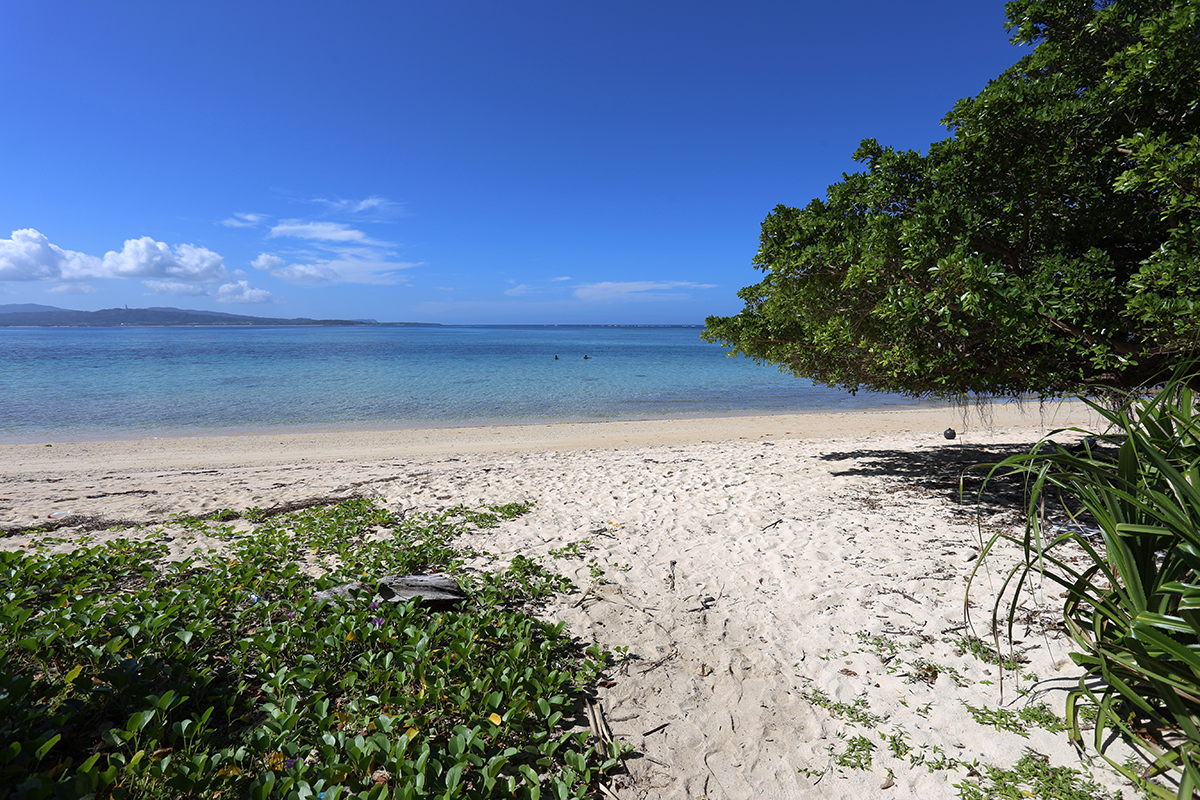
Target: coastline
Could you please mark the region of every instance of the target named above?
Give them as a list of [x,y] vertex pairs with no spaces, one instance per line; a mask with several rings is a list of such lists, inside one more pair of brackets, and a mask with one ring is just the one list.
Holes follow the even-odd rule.
[[1024,427],[1044,434],[1056,428],[1088,424],[1095,416],[1078,400],[1043,404],[1031,402],[990,404],[981,411],[975,407],[909,407],[789,414],[660,419],[470,425],[452,427],[352,428],[306,432],[283,431],[246,434],[107,439],[69,438],[0,445],[0,456],[8,473],[85,470],[103,467],[126,469],[166,469],[193,466],[257,466],[295,461],[383,458],[460,453],[510,453],[549,450],[611,449],[773,438],[815,439],[842,436],[869,437],[925,433],[940,438],[945,427],[954,427],[966,442],[974,433]]
[[701,340],[697,328],[507,326],[487,328],[437,326],[426,328],[113,329],[12,332],[0,359],[8,390],[0,398],[0,445],[113,440],[242,436],[442,428],[582,424],[714,417],[819,413],[881,408],[938,407],[949,403],[819,386],[744,358],[729,358],[723,349]]
[[[579,590],[551,601],[538,615],[563,624],[581,643],[628,649],[630,659],[612,667],[597,694],[613,733],[636,751],[612,787],[621,800],[694,798],[955,798],[963,781],[982,785],[989,768],[1010,769],[1032,749],[1050,765],[1084,771],[1110,791],[1135,796],[1115,775],[1078,757],[1064,732],[1011,722],[1021,710],[1044,707],[1059,716],[1079,674],[1055,620],[1060,599],[1047,587],[1021,606],[1014,647],[1023,660],[1017,675],[971,656],[965,636],[991,641],[987,623],[995,592],[1019,554],[1011,545],[996,548],[967,597],[985,531],[1020,530],[1023,505],[1017,491],[976,507],[977,465],[1024,450],[1055,428],[1089,425],[1090,411],[1080,403],[1040,407],[914,409],[749,417],[110,441],[0,446],[6,481],[0,492],[0,549],[61,552],[85,543],[153,538],[177,558],[226,544],[178,521],[227,509],[280,508],[366,496],[401,513],[532,501],[530,513],[460,543],[495,556],[470,565],[489,572],[520,554],[568,576]],[[1009,728],[999,729],[975,711],[1011,715]],[[871,744],[852,768],[849,747],[855,742]],[[1121,762],[1129,753],[1119,743],[1111,752]],[[954,442],[942,437],[947,426],[959,431]]]

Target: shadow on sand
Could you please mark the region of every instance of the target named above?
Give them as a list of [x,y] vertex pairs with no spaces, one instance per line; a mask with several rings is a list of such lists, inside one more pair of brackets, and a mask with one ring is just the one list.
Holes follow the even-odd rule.
[[948,502],[962,506],[963,512],[992,514],[1009,511],[1025,513],[1027,499],[1026,486],[1028,477],[1003,468],[993,470],[993,466],[1009,457],[1030,453],[1038,442],[1004,445],[981,446],[949,442],[944,447],[921,450],[865,448],[827,453],[820,458],[828,462],[849,462],[844,469],[833,469],[830,474],[838,476],[874,476],[901,482],[910,490],[943,498]]

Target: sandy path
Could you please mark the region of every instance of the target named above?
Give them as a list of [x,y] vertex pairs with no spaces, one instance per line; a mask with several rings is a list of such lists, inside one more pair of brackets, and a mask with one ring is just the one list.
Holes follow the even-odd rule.
[[[962,633],[965,583],[980,547],[972,510],[957,503],[957,481],[963,467],[1029,445],[1050,427],[1084,419],[1079,409],[1062,410],[1055,421],[1003,410],[990,427],[947,411],[641,423],[487,429],[138,442],[87,442],[5,446],[0,525],[11,530],[64,512],[159,524],[175,513],[193,514],[360,493],[380,498],[391,507],[429,509],[453,505],[534,500],[534,511],[470,543],[501,556],[535,556],[571,576],[585,593],[563,598],[544,611],[584,641],[629,648],[630,657],[600,694],[612,728],[636,750],[615,788],[625,798],[874,797],[956,797],[955,783],[974,778],[945,760],[1012,767],[1028,747],[1058,765],[1081,766],[1064,735],[1033,728],[1027,738],[977,723],[966,706],[1001,708],[998,670],[958,651],[952,638]],[[1063,642],[1039,624],[1054,617],[1031,607],[1018,638],[1040,683],[1005,681],[1004,707],[1016,711],[1035,698],[1062,712],[1063,690],[1075,675]],[[868,770],[838,766],[857,735],[874,745]],[[68,530],[38,535],[8,535],[0,545],[10,549],[44,537],[70,539]],[[988,512],[987,524],[1012,523],[1017,512],[1003,501]],[[829,703],[858,708],[861,723],[834,718]],[[953,443],[940,436],[947,423],[968,431]],[[995,559],[996,570],[1012,561],[1008,552]]]

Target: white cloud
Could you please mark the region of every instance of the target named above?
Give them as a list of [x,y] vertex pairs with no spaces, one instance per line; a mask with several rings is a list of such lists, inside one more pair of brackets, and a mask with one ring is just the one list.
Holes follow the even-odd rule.
[[88,294],[96,292],[97,288],[89,284],[79,283],[69,283],[56,286],[46,290],[46,294],[59,295]]
[[591,302],[636,301],[684,299],[689,297],[688,293],[673,291],[679,289],[702,289],[715,288],[715,285],[672,281],[635,281],[631,282],[602,282],[582,285],[573,292],[578,299]]
[[275,267],[268,270],[270,276],[293,282],[300,283],[329,282],[337,280],[339,276],[333,270],[329,269],[323,264],[293,264],[286,267]]
[[534,287],[524,284],[520,284],[504,291],[504,295],[515,296],[523,296],[531,294],[537,291]]
[[421,265],[413,262],[395,262],[380,258],[362,257],[347,255],[340,258],[314,260],[306,263],[292,263],[286,266],[276,266],[267,270],[271,276],[294,282],[306,283],[319,282],[332,282],[377,285],[394,285],[403,281],[400,271]]
[[353,229],[342,223],[330,222],[303,222],[299,220],[285,220],[270,229],[269,236],[273,238],[286,236],[312,240],[332,242],[351,242],[365,244],[375,244],[361,231]]
[[556,277],[551,279],[552,282],[556,282],[567,281],[572,280],[572,278],[568,276],[564,276],[562,277]]
[[215,297],[220,303],[253,303],[270,302],[275,298],[269,291],[253,288],[247,280],[224,283],[213,291],[200,284],[168,281],[147,280],[142,283],[150,290],[149,294],[177,296],[200,296]]
[[18,281],[33,280],[70,280],[77,277],[96,277],[101,268],[101,259],[78,252],[64,249],[50,243],[47,237],[32,228],[13,231],[10,239],[0,240],[0,280]]
[[332,211],[337,212],[359,213],[373,209],[383,209],[395,205],[393,201],[377,195],[373,195],[358,201],[353,200],[339,199],[314,198],[313,202],[325,205]]
[[274,299],[272,293],[266,290],[252,288],[247,280],[242,280],[221,285],[217,292],[216,299],[222,303],[260,303],[269,302]]
[[352,210],[356,213],[376,208],[383,208],[393,204],[391,201],[385,198],[373,195],[357,203]]
[[260,222],[268,217],[262,214],[246,213],[240,213],[236,212],[230,217],[219,222],[219,224],[229,227],[245,228],[250,227],[255,227]]
[[254,268],[267,271],[281,267],[286,263],[286,260],[273,254],[262,253],[250,262]]
[[150,289],[150,294],[159,295],[182,296],[203,296],[209,294],[202,285],[173,281],[144,280],[143,285]]
[[[297,283],[356,283],[356,284],[391,285],[405,282],[400,272],[420,265],[413,262],[396,261],[395,243],[374,239],[356,225],[359,220],[378,220],[390,215],[390,209],[397,204],[384,197],[372,195],[360,200],[314,198],[307,201],[325,206],[330,213],[324,216],[338,216],[346,222],[323,219],[292,218],[279,220],[268,229],[267,238],[301,240],[303,244],[281,245],[278,253],[262,252],[249,263],[255,268],[267,272],[270,276]],[[388,210],[388,215],[370,213]]]
[[228,275],[220,255],[205,248],[188,244],[178,245],[173,249],[165,243],[156,241],[147,236],[126,241],[121,253],[110,251],[104,256],[103,265],[107,274],[100,277],[138,277],[169,278],[184,282],[201,282],[223,280]]
[[75,281],[106,278],[157,278],[180,282],[195,283],[227,279],[227,273],[220,255],[205,248],[187,244],[172,247],[149,237],[127,240],[120,252],[110,251],[101,258],[61,248],[49,242],[48,238],[34,229],[15,230],[10,239],[0,241],[0,280],[48,280]]

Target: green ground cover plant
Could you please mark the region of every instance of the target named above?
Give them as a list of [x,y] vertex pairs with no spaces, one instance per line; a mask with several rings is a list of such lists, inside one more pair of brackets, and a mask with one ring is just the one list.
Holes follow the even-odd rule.
[[[940,745],[925,740],[918,719],[928,719],[934,702],[914,706],[901,697],[898,701],[906,713],[875,714],[870,709],[869,689],[849,702],[839,702],[800,674],[801,683],[792,690],[813,707],[824,709],[837,725],[830,731],[842,744],[832,743],[828,749],[830,759],[826,768],[800,767],[797,772],[819,782],[831,768],[844,775],[845,770],[886,770],[885,788],[904,770],[922,770],[928,773],[958,772],[965,777],[953,785],[962,800],[981,798],[1033,797],[1068,800],[1111,800],[1115,796],[1099,787],[1087,771],[1052,765],[1042,756],[1029,753],[1016,764],[1005,766],[951,756]],[[844,650],[834,656],[818,655],[821,660],[868,652],[877,655],[889,674],[902,673],[910,684],[928,683],[931,687],[943,671],[960,686],[970,682],[956,672],[920,657],[909,660],[909,650],[936,641],[931,637],[915,637],[914,643],[905,645],[896,636],[859,631],[854,635],[864,647],[853,651]],[[1027,703],[1017,710],[974,706],[962,703],[975,724],[1029,739],[1031,729],[1038,728],[1055,734],[1068,730],[1068,724],[1043,702]],[[1018,669],[1026,658],[1001,655],[973,636],[950,636],[940,641],[993,666],[1003,661]],[[930,671],[930,681],[921,677],[922,670]]]
[[865,698],[858,698],[852,703],[840,703],[832,700],[827,693],[820,689],[811,685],[804,688],[797,687],[798,695],[813,705],[827,709],[834,718],[841,719],[870,728],[875,727],[883,718],[868,711],[868,704]]
[[998,730],[1011,732],[1027,738],[1030,727],[1038,727],[1053,732],[1060,732],[1068,730],[1068,726],[1044,703],[1035,704],[1015,711],[1001,708],[994,709],[972,706],[964,702],[964,706],[978,724],[993,727]]
[[846,747],[842,753],[833,752],[833,763],[840,768],[846,768],[860,770],[870,769],[872,762],[872,753],[875,749],[874,743],[867,737],[863,735],[856,735],[847,740]]
[[1003,656],[977,636],[956,635],[943,640],[952,644],[962,653],[966,653],[985,663],[1000,666],[1004,669],[1015,672],[1020,670],[1022,659],[1017,656]]
[[955,785],[962,800],[1024,800],[1030,796],[1046,800],[1094,800],[1099,797],[1111,797],[1081,771],[1067,767],[1053,767],[1045,758],[1032,752],[1027,752],[1011,770],[985,765],[979,782],[964,781]]
[[984,546],[985,557],[1002,540],[1021,546],[1025,560],[1008,575],[992,612],[995,629],[1006,615],[1009,638],[1018,607],[1039,573],[1064,591],[1063,620],[1076,649],[1071,658],[1085,671],[1066,706],[1073,739],[1083,742],[1082,730],[1093,725],[1092,747],[1103,754],[1105,741],[1115,732],[1141,753],[1149,767],[1134,767],[1105,756],[1113,766],[1137,783],[1161,778],[1147,790],[1162,796],[1194,797],[1200,787],[1200,442],[1200,417],[1192,390],[1197,376],[1182,373],[1153,396],[1138,398],[1116,409],[1088,403],[1109,425],[1099,433],[1070,429],[1086,436],[1081,446],[1067,447],[1046,440],[1029,454],[1012,457],[993,467],[989,477],[1015,473],[1026,477],[1028,490],[1027,523],[1021,535],[997,533]]
[[[472,553],[453,544],[461,534],[528,511],[527,504],[398,516],[368,500],[264,517],[239,532],[222,519],[187,523],[228,540],[225,551],[196,552],[188,561],[166,563],[162,544],[123,540],[59,555],[0,551],[0,784],[11,798],[364,798],[579,797],[595,795],[600,779],[618,766],[619,746],[596,747],[574,724],[580,693],[590,690],[608,659],[597,647],[583,650],[557,626],[532,617],[521,609],[570,585],[529,559],[515,558],[505,571],[471,576],[462,565]],[[318,590],[370,576],[438,570],[457,575],[471,599],[457,612],[436,612],[408,603],[369,602],[333,607],[312,599]],[[331,570],[318,579],[301,570],[315,566]]]

